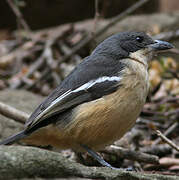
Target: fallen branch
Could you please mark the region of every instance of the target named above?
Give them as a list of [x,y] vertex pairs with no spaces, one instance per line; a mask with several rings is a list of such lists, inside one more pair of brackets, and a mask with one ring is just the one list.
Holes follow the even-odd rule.
[[80,177],[94,179],[105,179],[110,180],[114,179],[143,180],[154,180],[152,179],[162,180],[166,179],[168,180],[172,180],[176,179],[176,176],[171,176],[155,174],[144,174],[136,172],[129,172],[121,170],[113,170],[108,168],[94,167],[87,167],[77,163],[70,161],[62,156],[60,153],[53,152],[32,147],[14,146],[0,146],[0,160],[1,164],[0,167],[0,171],[1,179],[20,178],[35,178],[39,177],[44,178],[53,178],[76,177]]
[[154,155],[158,156],[162,157],[160,156],[165,156],[169,154],[171,154],[172,150],[172,148],[167,144],[157,144],[159,145],[145,146],[141,148],[140,147],[140,152],[141,152]]
[[102,152],[108,153],[115,154],[120,157],[123,158],[132,160],[140,162],[150,163],[155,164],[159,164],[159,158],[157,156],[144,153],[140,152],[137,152],[122,148],[118,146],[116,146],[112,145],[108,147],[105,149],[107,150]]

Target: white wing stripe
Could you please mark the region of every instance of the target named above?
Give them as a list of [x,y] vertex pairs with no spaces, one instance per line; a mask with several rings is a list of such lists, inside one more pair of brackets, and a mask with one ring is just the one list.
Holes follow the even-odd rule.
[[115,76],[110,77],[104,76],[97,79],[93,80],[92,80],[87,83],[86,83],[78,88],[72,91],[74,92],[78,92],[84,90],[86,90],[92,87],[93,85],[107,81],[118,81],[118,83],[121,79],[121,77]]
[[52,102],[50,105],[51,106],[55,105],[57,103],[62,99],[71,93],[71,90],[69,90],[67,91],[59,97],[53,101]]

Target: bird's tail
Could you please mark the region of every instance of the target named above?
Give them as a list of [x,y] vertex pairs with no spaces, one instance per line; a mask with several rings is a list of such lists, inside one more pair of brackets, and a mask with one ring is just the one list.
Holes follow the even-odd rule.
[[27,136],[24,130],[22,131],[21,131],[18,133],[9,137],[6,139],[0,142],[0,145],[6,145],[11,144],[22,139],[23,138]]

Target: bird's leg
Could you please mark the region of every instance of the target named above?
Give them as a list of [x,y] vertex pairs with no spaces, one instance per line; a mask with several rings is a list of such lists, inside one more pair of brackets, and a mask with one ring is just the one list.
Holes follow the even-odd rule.
[[130,168],[116,168],[112,166],[108,163],[100,156],[95,152],[87,146],[85,145],[81,145],[81,147],[82,147],[96,160],[103,166],[111,168],[111,169],[120,170],[132,171],[136,169]]
[[116,168],[112,166],[108,163],[100,156],[95,152],[85,145],[81,145],[81,147],[82,147],[96,160],[102,165],[108,167],[112,169],[122,169],[120,168]]

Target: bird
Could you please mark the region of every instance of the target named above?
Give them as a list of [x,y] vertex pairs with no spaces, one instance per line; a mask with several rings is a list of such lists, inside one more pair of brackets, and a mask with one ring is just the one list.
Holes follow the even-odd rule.
[[114,168],[99,155],[95,152],[103,149],[122,137],[126,132],[132,128],[141,112],[149,91],[149,83],[148,64],[156,52],[173,48],[174,46],[167,42],[159,40],[154,40],[144,32],[120,32],[109,37],[99,44],[88,57],[84,58],[82,62],[76,66],[72,72],[63,80],[35,110],[26,122],[22,131],[0,142],[0,145],[8,145],[20,140],[32,145],[42,146],[46,146],[50,145],[60,149],[71,149],[77,152],[87,152],[102,165],[110,168]]

